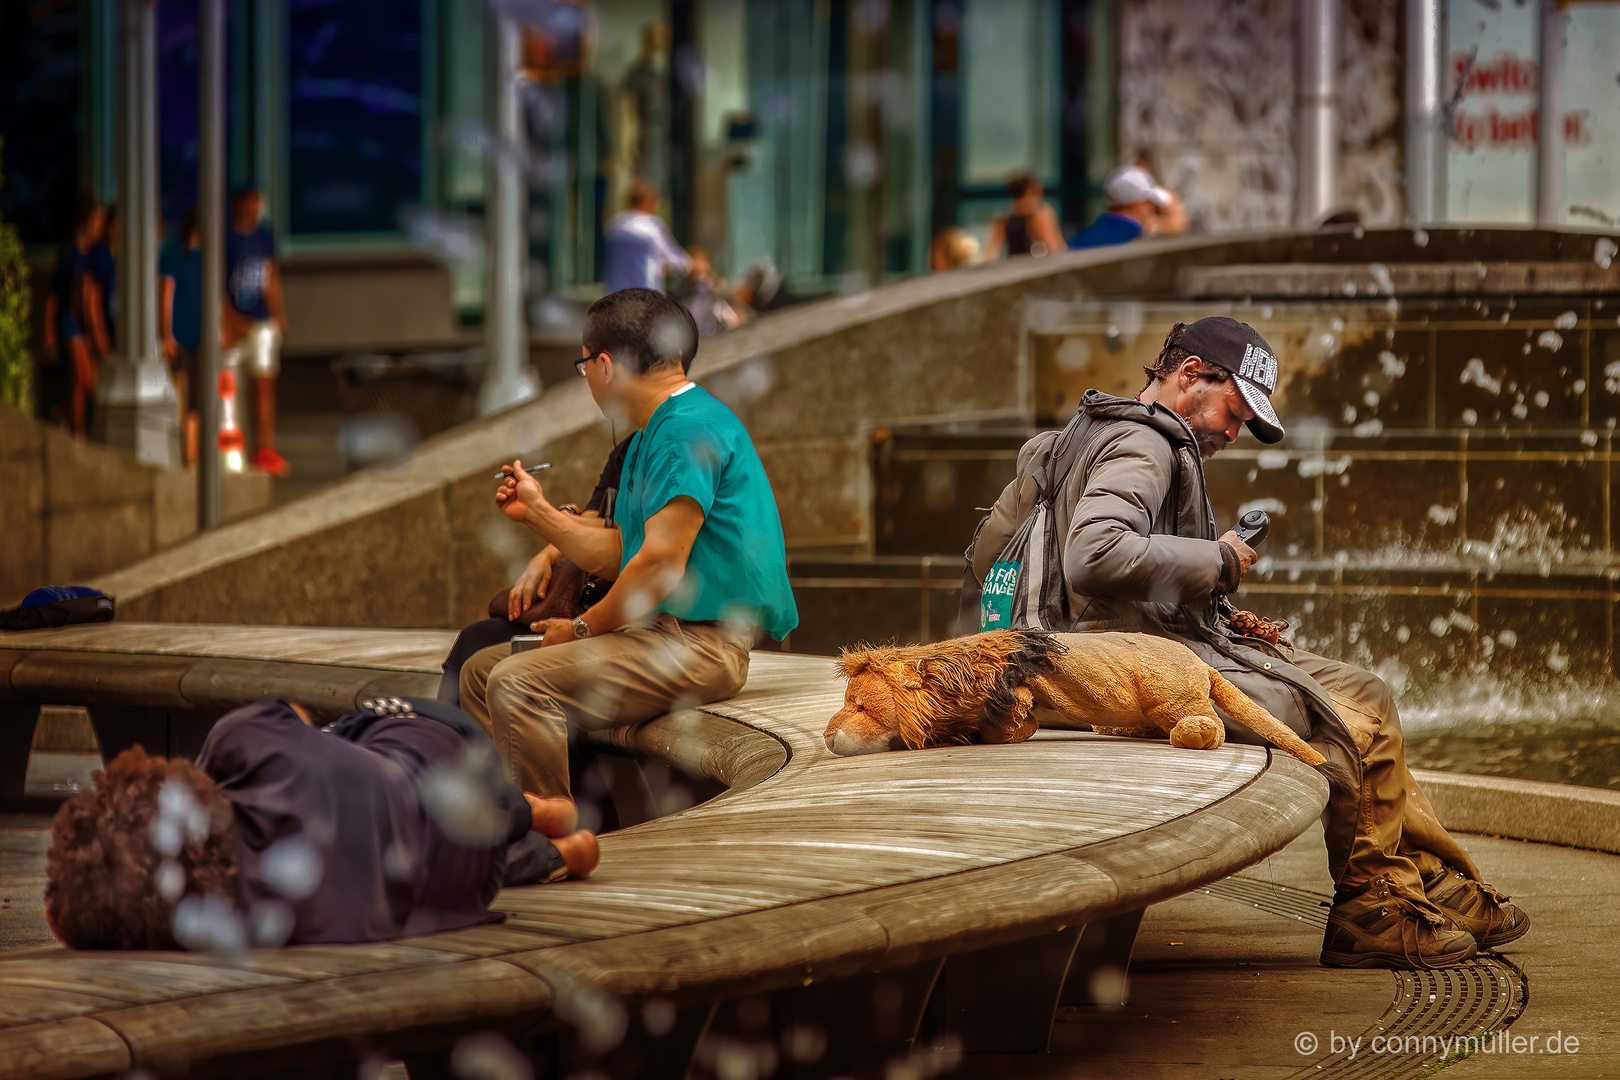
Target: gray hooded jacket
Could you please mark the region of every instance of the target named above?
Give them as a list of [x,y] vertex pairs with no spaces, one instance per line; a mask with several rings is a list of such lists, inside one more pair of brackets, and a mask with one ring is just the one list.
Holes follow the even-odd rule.
[[[1169,409],[1089,390],[1079,406],[1084,421],[1069,429],[1081,443],[1053,507],[1054,524],[1063,541],[1063,575],[1073,631],[1148,632],[1176,638],[1317,749],[1334,767],[1323,770],[1333,789],[1325,816],[1331,869],[1337,879],[1349,855],[1361,785],[1360,755],[1325,690],[1265,640],[1233,636],[1218,620],[1214,593],[1222,572],[1221,547],[1195,438],[1183,419]],[[1004,490],[977,533],[968,554],[971,582],[979,584],[1034,506],[1036,486],[1030,470],[1064,433],[1045,432],[1026,443],[1019,453],[1017,477]],[[1254,744],[1263,742],[1248,729],[1222,712],[1229,740]]]

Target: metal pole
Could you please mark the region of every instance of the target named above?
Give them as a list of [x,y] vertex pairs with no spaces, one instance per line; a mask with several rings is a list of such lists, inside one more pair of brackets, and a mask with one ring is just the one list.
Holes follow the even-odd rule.
[[197,371],[199,412],[198,497],[199,529],[217,528],[221,517],[221,466],[218,439],[220,407],[217,385],[220,367],[221,308],[224,282],[224,230],[226,221],[224,163],[225,42],[226,0],[198,0],[199,133],[198,154],[198,218],[201,247],[201,320]]
[[1299,228],[1312,228],[1335,207],[1337,200],[1338,159],[1337,74],[1340,7],[1338,0],[1300,0],[1300,61],[1298,180],[1295,220]]
[[1406,0],[1407,60],[1405,82],[1406,110],[1405,169],[1408,222],[1415,225],[1438,223],[1444,219],[1446,175],[1446,136],[1443,100],[1443,36],[1441,0]]
[[1558,228],[1563,221],[1564,186],[1564,138],[1561,76],[1564,65],[1565,37],[1565,15],[1556,0],[1542,0],[1540,27],[1540,88],[1538,116],[1537,195],[1537,226],[1548,229]]
[[[520,158],[526,144],[518,87],[522,42],[520,26],[493,3],[486,5],[488,37],[486,108],[491,139],[487,152],[486,243],[489,259],[485,293],[484,335],[487,367],[477,404],[480,416],[500,411],[537,397],[541,388],[527,357],[527,341],[523,305],[523,277],[526,241],[524,218],[526,191]],[[564,223],[557,217],[553,228],[562,229]]]
[[156,234],[158,209],[155,6],[146,0],[122,0],[119,9],[119,68],[120,118],[118,138],[119,195],[122,210],[119,282],[118,355],[108,360],[100,380],[96,425],[100,437],[110,445],[130,451],[141,460],[158,465],[175,465],[179,459],[177,401],[159,350],[157,312]]

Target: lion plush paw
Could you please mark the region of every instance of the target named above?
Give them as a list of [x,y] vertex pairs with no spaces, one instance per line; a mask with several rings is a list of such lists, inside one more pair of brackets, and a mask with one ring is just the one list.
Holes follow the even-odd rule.
[[1207,750],[1219,748],[1224,742],[1225,733],[1223,724],[1218,718],[1211,716],[1189,715],[1178,721],[1170,732],[1170,741],[1172,746],[1180,748]]

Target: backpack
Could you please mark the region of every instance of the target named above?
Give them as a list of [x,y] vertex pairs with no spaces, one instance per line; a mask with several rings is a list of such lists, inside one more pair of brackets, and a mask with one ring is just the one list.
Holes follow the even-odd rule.
[[[1054,505],[1078,458],[1091,417],[1081,409],[1049,445],[1029,463],[1029,476],[1036,485],[1033,507],[996,558],[980,589],[978,604],[978,631],[1016,628],[1067,631],[1072,619],[1062,572],[1063,538],[1056,534]],[[967,578],[972,579],[972,547],[967,551]]]
[[59,627],[70,624],[110,621],[114,616],[114,600],[99,590],[77,586],[52,586],[34,590],[27,595],[18,607],[0,613],[0,630],[17,631]]

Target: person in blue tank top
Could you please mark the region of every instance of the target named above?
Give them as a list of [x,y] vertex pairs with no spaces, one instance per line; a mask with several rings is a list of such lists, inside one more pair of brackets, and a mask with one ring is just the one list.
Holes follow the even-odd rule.
[[115,349],[117,305],[116,275],[119,232],[116,206],[106,210],[102,239],[89,253],[83,287],[84,293],[82,303],[87,319],[89,331],[99,357],[105,359],[112,356]]
[[495,494],[503,513],[540,535],[585,572],[614,581],[607,593],[579,617],[538,622],[532,628],[544,635],[541,647],[514,654],[506,643],[475,653],[461,669],[461,706],[490,732],[512,778],[526,790],[545,795],[569,795],[567,744],[569,723],[591,732],[621,726],[734,695],[746,681],[750,650],[760,634],[780,641],[799,623],[787,573],[784,538],[774,494],[750,435],[730,409],[685,377],[699,340],[692,316],[679,302],[651,289],[629,288],[606,295],[588,308],[579,367],[597,404],[608,416],[627,419],[636,430],[626,451],[611,522],[585,520],[556,508],[518,460]]
[[85,279],[90,269],[90,253],[101,238],[105,220],[105,210],[90,192],[80,195],[76,214],[74,234],[61,248],[45,303],[44,343],[47,354],[66,361],[69,390],[66,396],[69,408],[68,418],[74,435],[81,438],[87,433],[93,397],[99,382],[99,367],[86,327],[89,320],[84,307]]

